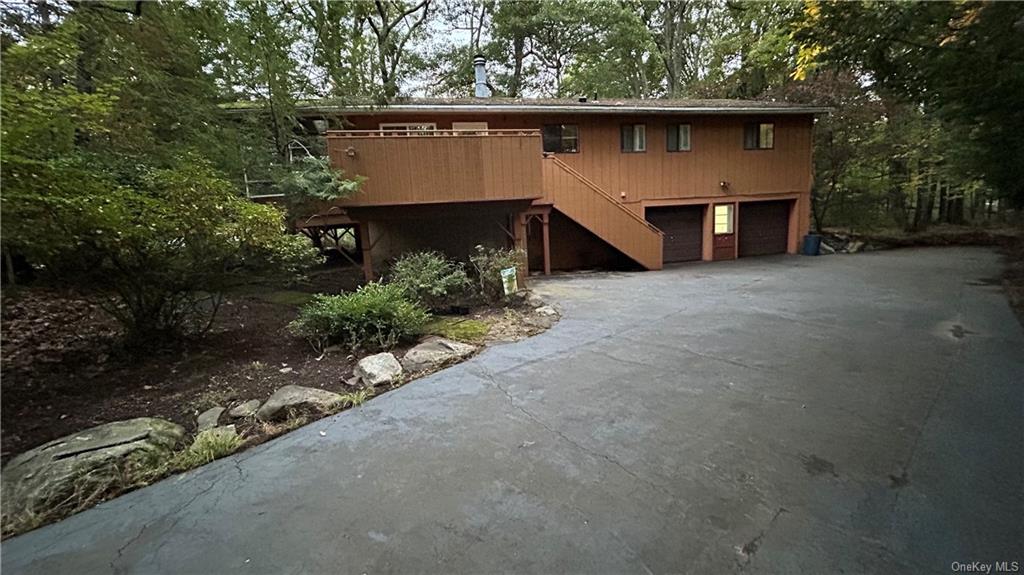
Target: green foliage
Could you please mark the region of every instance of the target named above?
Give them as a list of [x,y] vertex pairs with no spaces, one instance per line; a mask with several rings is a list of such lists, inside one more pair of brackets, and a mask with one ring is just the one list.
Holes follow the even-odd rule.
[[1024,13],[1024,5],[1013,2],[812,2],[807,2],[795,38],[801,48],[797,77],[803,77],[818,66],[837,65],[860,71],[879,95],[924,110],[931,118],[943,121],[945,129],[957,133],[955,146],[961,152],[947,161],[960,164],[955,171],[977,173],[1018,205],[1024,205],[1024,166],[1019,160],[1024,154],[1024,116],[1019,112],[1024,103],[1024,42],[1018,28]]
[[360,288],[355,292],[339,295],[318,295],[300,310],[298,317],[289,326],[291,332],[308,340],[315,349],[321,350],[330,345],[341,345],[354,350],[361,349],[371,351],[390,349],[401,341],[411,339],[418,335],[429,319],[429,313],[418,304],[408,300],[402,288],[393,284],[370,283]]
[[504,286],[500,274],[501,270],[511,268],[519,268],[525,256],[521,251],[513,249],[487,248],[476,245],[475,252],[470,258],[471,263],[475,271],[476,279],[478,283],[480,296],[489,303],[499,303],[509,301],[504,292]]
[[166,169],[141,168],[116,174],[98,174],[83,160],[28,161],[11,159],[3,164],[4,182],[9,187],[1,200],[5,217],[12,225],[5,227],[4,243],[47,267],[45,271],[57,280],[109,295],[107,310],[125,327],[129,345],[139,345],[183,334],[201,332],[210,325],[224,291],[246,273],[298,273],[319,258],[307,240],[283,234],[282,214],[274,207],[252,203],[236,195],[234,188],[201,159],[184,157],[180,166]]
[[219,429],[208,429],[197,434],[192,444],[183,450],[176,453],[168,460],[167,464],[170,470],[177,471],[182,471],[194,468],[231,454],[240,448],[246,441],[240,436],[233,433],[226,433]]
[[297,216],[308,216],[324,210],[329,203],[335,200],[348,197],[357,192],[361,184],[366,179],[359,176],[350,180],[345,178],[343,171],[332,168],[327,159],[313,156],[307,156],[295,161],[292,165],[279,169],[274,186],[283,195],[290,214]]
[[363,389],[341,395],[340,406],[343,408],[360,406],[372,397],[372,391],[367,389]]
[[487,322],[475,319],[455,317],[439,317],[428,323],[424,328],[424,333],[441,336],[445,338],[473,344],[481,344],[491,328]]
[[463,299],[472,285],[461,263],[450,260],[442,254],[432,251],[424,251],[404,254],[392,266],[390,281],[401,288],[409,298],[420,303],[432,311],[440,311],[450,307]]

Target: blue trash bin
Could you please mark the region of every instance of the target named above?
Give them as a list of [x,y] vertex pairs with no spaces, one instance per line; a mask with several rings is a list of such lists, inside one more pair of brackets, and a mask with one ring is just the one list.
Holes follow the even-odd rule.
[[822,239],[820,235],[814,234],[808,234],[804,236],[803,243],[803,247],[802,251],[803,255],[818,256]]

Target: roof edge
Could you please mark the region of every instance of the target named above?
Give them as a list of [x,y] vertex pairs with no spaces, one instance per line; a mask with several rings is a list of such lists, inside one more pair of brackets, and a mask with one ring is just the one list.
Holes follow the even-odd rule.
[[[831,113],[832,108],[821,106],[651,106],[576,105],[541,104],[537,105],[510,104],[394,104],[385,106],[373,105],[327,105],[297,106],[296,111],[303,113],[339,113],[357,115],[369,115],[399,112],[411,113],[418,112],[441,113],[492,113],[496,112],[522,114],[553,113],[580,114],[703,114],[707,115],[766,114],[784,115],[789,114],[801,114],[806,115]],[[259,108],[244,107],[246,108],[226,108],[228,113],[245,113]]]

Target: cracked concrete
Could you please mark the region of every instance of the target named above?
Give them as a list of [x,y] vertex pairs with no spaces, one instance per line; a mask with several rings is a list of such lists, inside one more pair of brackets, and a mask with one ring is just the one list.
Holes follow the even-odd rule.
[[999,258],[987,250],[954,248],[811,258],[777,257],[678,267],[660,272],[570,276],[535,282],[564,315],[553,329],[529,340],[490,348],[473,359],[260,446],[111,501],[66,520],[2,543],[2,569],[6,573],[378,573],[382,572],[685,573],[948,573],[951,561],[1022,560],[1024,492],[1024,353],[1024,334],[998,287],[977,280],[999,275]]

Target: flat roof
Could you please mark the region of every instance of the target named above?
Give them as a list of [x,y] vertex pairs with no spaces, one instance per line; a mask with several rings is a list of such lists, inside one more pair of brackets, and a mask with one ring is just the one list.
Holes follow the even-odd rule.
[[[398,99],[388,105],[346,102],[335,100],[309,100],[296,102],[296,110],[301,114],[335,114],[366,115],[397,112],[462,113],[498,112],[507,113],[633,114],[821,114],[831,112],[829,107],[763,100],[703,99],[631,99],[609,98],[591,99],[497,98],[408,98]],[[232,112],[242,112],[262,107],[260,102],[237,102],[223,107]]]

